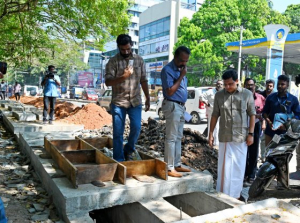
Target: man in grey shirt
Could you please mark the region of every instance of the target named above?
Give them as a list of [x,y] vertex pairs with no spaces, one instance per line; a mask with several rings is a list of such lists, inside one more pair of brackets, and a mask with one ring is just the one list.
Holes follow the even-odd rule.
[[210,147],[214,142],[213,132],[215,128],[218,118],[220,118],[219,123],[219,144],[218,169],[217,190],[235,198],[239,199],[243,184],[243,180],[245,172],[247,150],[247,146],[253,145],[253,137],[255,121],[255,115],[256,115],[253,95],[251,91],[238,86],[238,76],[236,70],[228,70],[223,73],[222,78],[224,82],[224,89],[216,93],[214,103],[214,107],[210,123],[209,140]]

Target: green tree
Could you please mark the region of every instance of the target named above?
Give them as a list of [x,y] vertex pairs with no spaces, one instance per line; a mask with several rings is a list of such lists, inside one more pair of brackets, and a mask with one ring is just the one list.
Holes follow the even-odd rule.
[[291,5],[289,5],[284,13],[285,16],[290,20],[289,25],[290,29],[290,33],[296,33],[300,32],[300,4],[295,5],[293,4]]
[[[200,71],[198,79],[202,76],[209,77],[212,81],[215,77],[220,75],[220,72],[230,66],[237,67],[237,54],[227,51],[225,44],[229,42],[239,41],[240,37],[240,27],[243,26],[243,39],[250,39],[264,37],[265,35],[264,26],[271,23],[276,23],[287,24],[287,19],[280,13],[272,10],[268,5],[267,0],[246,0],[242,1],[236,0],[207,0],[198,11],[193,16],[192,20],[182,19],[178,31],[178,41],[175,46],[184,45],[190,48],[192,52],[189,64],[192,68],[197,67]],[[257,57],[249,56],[243,62],[242,67],[248,66],[250,70],[255,67],[259,60]]]
[[72,40],[76,42],[93,38],[98,48],[101,49],[108,38],[119,34],[127,29],[129,22],[129,18],[127,11],[129,4],[127,0],[90,0],[86,1],[64,0],[2,0],[0,3],[0,25],[1,29],[0,48],[0,60],[5,60],[9,62],[11,66],[17,67],[30,65],[35,58],[45,60],[47,51],[55,48],[55,39],[63,39],[67,41]]

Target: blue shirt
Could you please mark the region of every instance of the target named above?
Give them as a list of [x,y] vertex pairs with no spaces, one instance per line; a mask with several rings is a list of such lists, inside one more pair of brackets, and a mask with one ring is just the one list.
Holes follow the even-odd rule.
[[[282,111],[280,108],[280,104],[285,105],[287,109],[287,113],[294,113],[296,119],[299,119],[300,115],[300,111],[299,102],[297,98],[293,95],[289,93],[287,93],[287,95],[283,97],[278,97],[278,91],[274,93],[270,94],[266,99],[265,105],[263,111],[263,115],[267,114],[269,118],[272,122],[274,121],[274,117],[276,113],[282,113]],[[276,134],[282,134],[286,132],[286,131],[277,130],[275,131],[272,130],[268,124],[265,131],[265,133],[268,135],[272,137]],[[286,105],[287,100],[289,103],[290,101],[289,105]]]
[[57,90],[58,85],[57,85],[54,80],[55,78],[59,83],[60,81],[60,79],[58,75],[54,75],[54,79],[51,79],[46,80],[46,82],[44,88],[44,96],[52,97],[56,97],[60,96],[58,94],[58,88]]
[[166,89],[171,88],[179,78],[180,76],[180,71],[176,66],[174,62],[174,60],[173,60],[165,66],[162,70],[161,73],[161,77],[163,90],[163,94],[164,98],[171,100],[180,102],[185,103],[187,100],[188,93],[187,90],[187,79],[185,75],[184,78],[183,78],[178,89],[177,90],[172,96],[168,96],[166,92]]

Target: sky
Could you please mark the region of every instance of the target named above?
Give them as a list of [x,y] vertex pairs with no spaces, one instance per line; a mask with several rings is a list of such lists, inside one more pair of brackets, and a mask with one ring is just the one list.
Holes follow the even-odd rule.
[[287,6],[293,4],[300,4],[300,0],[272,0],[273,4],[273,9],[278,11],[282,13],[286,10]]

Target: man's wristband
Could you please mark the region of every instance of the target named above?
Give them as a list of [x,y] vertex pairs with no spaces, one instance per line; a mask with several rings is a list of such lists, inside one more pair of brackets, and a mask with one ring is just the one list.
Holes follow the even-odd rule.
[[250,132],[247,134],[253,136],[255,134]]

